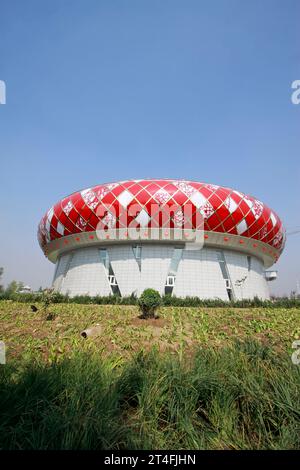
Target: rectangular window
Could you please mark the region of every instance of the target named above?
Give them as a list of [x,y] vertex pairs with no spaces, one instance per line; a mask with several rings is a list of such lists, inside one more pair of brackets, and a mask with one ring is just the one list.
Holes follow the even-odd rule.
[[100,259],[102,263],[108,272],[109,268],[109,263],[108,254],[106,249],[101,249],[99,250],[100,254]]
[[169,271],[169,275],[173,275],[175,276],[177,272],[179,263],[181,259],[182,255],[182,250],[184,250],[180,247],[175,247],[174,250],[170,266]]
[[219,263],[223,278],[225,280],[225,284],[228,297],[230,301],[231,301],[233,297],[232,293],[231,282],[226,262],[225,257],[223,251],[219,250],[217,250],[217,258]]
[[142,247],[139,245],[133,245],[132,247],[134,255],[138,265],[139,269],[140,272],[141,270],[141,265],[142,251]]
[[225,262],[221,262],[221,260],[219,263],[222,273],[224,279],[228,279],[228,273],[226,267]]
[[171,294],[169,295],[171,295],[173,291],[173,286],[165,286],[165,295]]
[[248,273],[251,269],[251,256],[247,256],[247,261],[248,269]]
[[166,286],[171,286],[173,287],[175,283],[175,276],[169,276],[171,275],[167,276]]
[[177,247],[175,246],[170,264],[170,265],[166,282],[165,287],[165,294],[172,294],[175,283],[176,276],[180,260],[181,260],[182,256],[183,248],[180,246]]
[[229,279],[229,276],[225,259],[224,253],[221,251],[217,251],[217,255],[219,264],[221,269],[222,274],[224,279]]
[[100,249],[99,251],[101,264],[102,263],[104,265],[108,279],[109,284],[114,295],[121,295],[116,278],[113,271],[109,258],[108,254],[107,249]]

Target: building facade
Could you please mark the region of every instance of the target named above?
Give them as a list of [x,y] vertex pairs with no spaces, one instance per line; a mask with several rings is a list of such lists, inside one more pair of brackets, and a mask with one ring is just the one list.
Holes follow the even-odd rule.
[[145,288],[152,287],[161,293],[181,297],[194,296],[204,299],[234,300],[258,297],[262,299],[269,298],[268,282],[276,277],[276,272],[269,269],[278,259],[284,247],[285,231],[277,214],[256,198],[231,189],[205,183],[177,180],[136,180],[100,185],[74,193],[60,201],[47,211],[40,223],[38,233],[39,242],[46,256],[56,264],[53,285],[54,289],[70,296],[81,295],[102,296],[115,295],[127,296],[134,294],[138,296]]

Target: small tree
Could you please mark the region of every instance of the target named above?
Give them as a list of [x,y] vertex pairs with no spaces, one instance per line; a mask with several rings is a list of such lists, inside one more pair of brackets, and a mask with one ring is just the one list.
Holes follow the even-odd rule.
[[145,289],[138,300],[138,304],[142,312],[143,319],[144,318],[155,318],[155,313],[158,307],[161,305],[162,301],[161,297],[158,291],[154,290],[155,289],[147,288],[149,289]]
[[51,304],[55,302],[56,297],[57,293],[51,288],[52,289],[43,289],[42,294],[41,301],[43,305],[43,315],[46,320],[52,320],[55,318],[55,314],[51,313],[48,312],[48,309]]
[[14,280],[10,282],[5,291],[5,293],[9,296],[13,294],[15,294],[25,285],[21,282],[19,282],[15,280]]
[[296,290],[292,290],[290,293],[290,297],[291,299],[295,299],[296,298],[296,294],[297,294]]

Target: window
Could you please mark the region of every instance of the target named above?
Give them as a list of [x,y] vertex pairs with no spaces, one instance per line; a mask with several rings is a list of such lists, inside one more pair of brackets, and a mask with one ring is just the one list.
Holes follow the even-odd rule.
[[174,286],[175,284],[175,276],[169,276],[171,275],[167,276],[166,286]]
[[247,256],[247,261],[248,269],[248,273],[251,269],[251,256]]
[[223,262],[224,261],[219,261],[219,263],[222,273],[224,279],[228,279],[228,274],[226,265],[225,261]]
[[180,260],[181,261],[183,248],[180,246],[177,247],[175,246],[170,264],[170,265],[166,282],[165,287],[165,294],[172,294],[175,283],[176,276]]
[[177,272],[179,263],[181,259],[182,255],[182,252],[183,248],[179,247],[175,247],[174,250],[169,270],[169,274],[173,274],[175,276]]
[[141,265],[142,251],[142,247],[139,245],[133,245],[132,249],[140,271],[141,271]]
[[113,294],[116,295],[121,295],[116,278],[113,271],[112,267],[110,263],[108,253],[106,249],[100,249],[99,252],[100,256],[100,260],[101,262],[104,266],[108,280],[110,286]]
[[165,295],[169,295],[167,294],[171,295],[173,290],[173,286],[167,286],[166,284],[165,289]]
[[225,281],[225,285],[228,297],[230,301],[232,300],[233,296],[230,277],[229,274],[225,258],[223,251],[219,250],[217,250],[217,257],[223,277]]
[[229,279],[229,276],[225,259],[224,253],[221,251],[217,251],[217,256],[222,273],[224,279]]
[[100,259],[102,263],[108,272],[109,268],[109,261],[108,254],[106,249],[100,249]]
[[109,275],[108,277],[110,285],[112,286],[116,286],[117,285],[116,278],[114,275]]

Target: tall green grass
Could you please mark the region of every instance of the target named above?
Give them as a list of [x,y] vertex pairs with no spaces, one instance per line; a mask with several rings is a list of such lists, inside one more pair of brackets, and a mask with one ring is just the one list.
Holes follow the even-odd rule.
[[300,368],[292,364],[289,356],[278,355],[270,348],[254,342],[236,343],[222,350],[200,349],[193,358],[162,354],[154,349],[149,353],[139,353],[129,362],[120,362],[95,355],[76,354],[70,359],[64,359],[51,365],[39,363],[5,365],[0,368],[0,449],[299,449],[300,442]]

